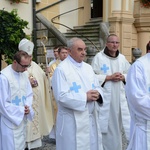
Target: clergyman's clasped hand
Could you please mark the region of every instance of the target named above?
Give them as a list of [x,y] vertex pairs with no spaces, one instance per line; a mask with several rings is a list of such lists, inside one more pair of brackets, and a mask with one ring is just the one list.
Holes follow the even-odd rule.
[[111,80],[115,82],[122,81],[124,81],[125,80],[124,75],[119,72],[117,72],[111,75]]
[[99,99],[100,95],[98,91],[96,90],[91,90],[87,92],[87,101],[95,101]]
[[25,106],[25,115],[29,114],[30,112],[29,106],[25,105],[24,108]]
[[100,94],[97,90],[89,90],[87,93],[87,101],[97,101],[100,105],[103,104],[103,100]]

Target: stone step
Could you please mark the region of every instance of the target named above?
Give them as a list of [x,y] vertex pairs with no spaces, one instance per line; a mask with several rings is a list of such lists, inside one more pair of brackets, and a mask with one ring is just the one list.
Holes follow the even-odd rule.
[[[81,29],[77,29],[77,30],[73,31],[71,30],[67,30],[67,34],[70,34],[68,33],[72,34],[76,33],[74,32],[77,31],[79,33],[95,33],[99,32],[99,28],[91,29],[93,30],[89,29],[85,29],[83,28]],[[66,34],[65,32],[64,34]]]
[[99,37],[99,33],[90,33],[92,34],[88,33],[90,34],[86,33],[81,34],[83,33],[76,34],[78,33],[69,33],[67,34],[68,33],[64,34],[66,38],[75,37],[73,36],[84,37],[97,37],[98,38]]
[[78,26],[74,26],[73,30],[74,29],[77,30],[81,30],[86,29],[84,30],[95,29],[99,29],[99,24],[94,25],[96,24],[90,24],[88,25]]
[[[102,22],[102,18],[91,18],[90,21],[85,23],[85,25],[81,26],[74,26],[73,29],[71,30],[69,29],[68,29],[65,31],[67,32],[62,34],[67,38],[65,39],[69,39],[73,37],[77,37],[82,38],[88,48],[93,48],[98,50],[99,51],[101,46],[100,45],[100,35],[99,31],[100,27],[100,23]],[[40,62],[45,61],[44,53],[43,51],[43,47],[41,43],[41,35],[43,35],[43,34],[48,37],[48,40],[46,44],[45,42],[45,46],[48,51],[48,49],[52,49],[57,45],[62,45],[59,41],[53,34],[46,30],[46,28],[41,22],[37,21],[37,47],[38,61]],[[76,32],[72,31],[73,30],[76,30],[74,31]]]

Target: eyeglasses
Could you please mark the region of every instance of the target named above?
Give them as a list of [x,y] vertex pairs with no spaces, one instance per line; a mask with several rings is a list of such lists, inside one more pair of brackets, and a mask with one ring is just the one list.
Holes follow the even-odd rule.
[[53,52],[56,53],[54,52],[58,52],[58,50],[54,50]]
[[107,43],[115,44],[119,44],[121,42],[113,41],[108,41]]
[[27,68],[31,66],[30,64],[28,65],[23,65],[21,64],[16,60],[19,65],[23,68]]

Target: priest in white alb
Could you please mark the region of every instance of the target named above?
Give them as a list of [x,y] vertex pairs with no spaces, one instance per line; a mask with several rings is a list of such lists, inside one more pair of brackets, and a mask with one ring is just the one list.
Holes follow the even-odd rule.
[[[125,89],[126,77],[130,64],[125,57],[125,56],[120,53],[118,49],[119,47],[119,40],[118,36],[114,34],[110,34],[107,38],[106,45],[106,47],[101,51],[96,54],[93,59],[91,64],[98,80],[99,80],[100,85],[103,89],[104,95],[104,102],[103,107],[100,107],[100,113],[101,111],[99,118],[101,123],[102,139],[104,150],[121,150],[123,146],[123,145],[127,145],[127,141],[129,138],[129,132],[130,116],[126,98],[125,93]],[[122,143],[122,139],[124,139],[124,141],[126,143]],[[126,134],[122,134],[122,132],[124,133]],[[122,135],[126,136],[122,137]]]
[[32,107],[32,103],[33,95],[31,86],[29,81],[25,73],[25,72],[30,65],[30,59],[27,53],[26,53],[22,51],[18,51],[14,56],[14,58],[13,63],[2,70],[0,76],[0,150],[24,150],[26,146],[26,132],[27,120],[28,120],[32,121],[34,114]]
[[56,126],[56,150],[103,150],[102,144],[102,140],[100,128],[100,123],[98,117],[99,113],[99,107],[104,107],[102,106],[103,100],[103,93],[96,78],[91,66],[83,61],[85,57],[86,53],[86,45],[81,39],[77,38],[73,38],[68,41],[67,45],[69,52],[68,57],[59,64],[55,70],[52,79],[52,86],[54,94],[58,109],[57,115]]
[[149,42],[146,47],[148,53],[135,61],[132,65],[127,75],[126,86],[126,90],[127,100],[129,105],[131,117],[130,132],[130,142],[127,150],[150,150],[150,65],[150,42]]

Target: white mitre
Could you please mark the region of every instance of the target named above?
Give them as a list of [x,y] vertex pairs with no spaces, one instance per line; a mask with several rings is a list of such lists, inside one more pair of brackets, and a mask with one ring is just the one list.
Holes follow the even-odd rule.
[[32,55],[34,46],[33,42],[29,41],[29,40],[25,38],[21,40],[18,46],[18,49],[26,52],[27,53],[29,54],[27,55]]

